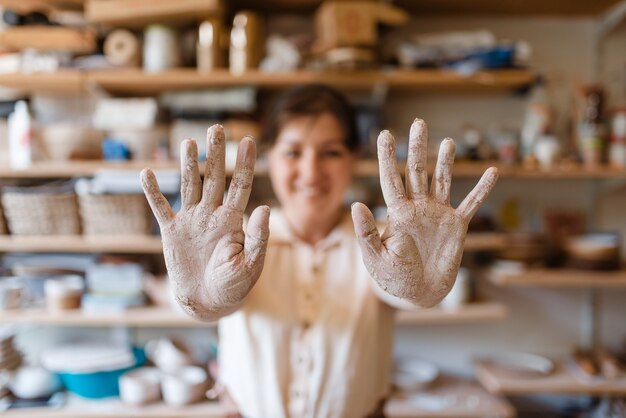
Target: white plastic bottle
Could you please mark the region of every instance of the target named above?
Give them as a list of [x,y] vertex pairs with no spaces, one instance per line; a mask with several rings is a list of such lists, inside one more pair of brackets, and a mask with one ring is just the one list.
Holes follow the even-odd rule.
[[9,151],[10,157],[10,164],[12,168],[18,169],[27,168],[32,163],[32,123],[28,105],[25,101],[18,101],[15,106],[14,112],[9,115],[8,120]]
[[535,144],[540,136],[550,134],[553,128],[552,111],[551,104],[544,83],[540,80],[534,87],[531,93],[527,106],[524,120],[521,132],[521,152],[522,156],[533,155]]

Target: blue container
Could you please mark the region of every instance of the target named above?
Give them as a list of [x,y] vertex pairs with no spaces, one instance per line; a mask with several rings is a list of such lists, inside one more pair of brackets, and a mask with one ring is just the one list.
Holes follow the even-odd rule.
[[118,380],[121,375],[128,371],[143,365],[146,359],[144,351],[139,348],[133,348],[133,352],[136,361],[133,366],[121,369],[106,371],[87,373],[58,373],[63,384],[68,391],[85,398],[96,399],[117,396],[119,395],[119,389]]

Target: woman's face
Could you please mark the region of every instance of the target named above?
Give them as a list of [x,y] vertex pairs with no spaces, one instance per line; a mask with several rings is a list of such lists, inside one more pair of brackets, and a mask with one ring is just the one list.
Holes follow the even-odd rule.
[[345,144],[345,135],[337,119],[328,112],[319,115],[298,117],[287,122],[279,132],[277,139],[269,154],[269,172],[274,190],[284,210],[303,222],[311,224],[328,222],[334,220],[343,202],[344,195],[351,182],[354,156]]

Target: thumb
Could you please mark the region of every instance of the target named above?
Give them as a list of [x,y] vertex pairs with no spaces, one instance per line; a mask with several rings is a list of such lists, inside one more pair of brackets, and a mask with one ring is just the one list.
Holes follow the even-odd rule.
[[380,254],[382,246],[380,235],[376,226],[376,223],[373,215],[367,206],[357,201],[356,203],[352,204],[351,211],[356,234],[363,252],[374,255]]
[[253,211],[249,219],[245,233],[244,252],[247,266],[253,266],[259,263],[263,263],[269,236],[269,220],[270,210],[268,206],[260,206]]

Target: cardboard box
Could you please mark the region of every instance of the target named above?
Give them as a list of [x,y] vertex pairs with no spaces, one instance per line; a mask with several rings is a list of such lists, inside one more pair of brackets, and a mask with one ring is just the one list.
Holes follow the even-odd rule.
[[378,42],[378,24],[399,25],[408,21],[409,15],[401,9],[388,4],[365,1],[346,2],[326,1],[317,10],[315,16],[316,39],[313,52],[319,53],[338,47],[374,47]]

